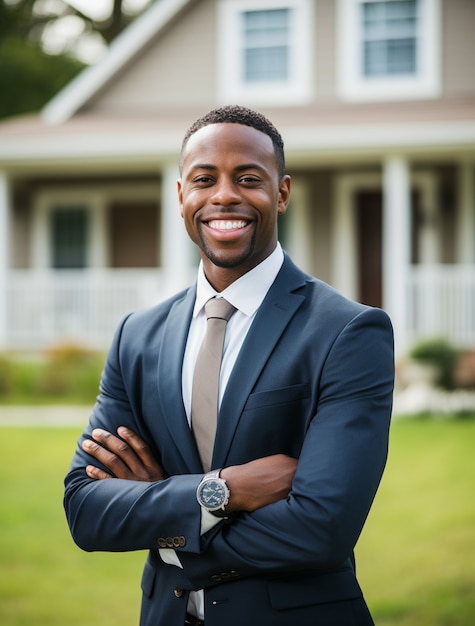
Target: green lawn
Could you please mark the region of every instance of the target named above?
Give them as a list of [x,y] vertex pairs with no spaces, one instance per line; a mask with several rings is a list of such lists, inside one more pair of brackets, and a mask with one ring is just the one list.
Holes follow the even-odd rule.
[[357,549],[359,579],[362,585],[378,626],[473,626],[475,620],[475,419],[445,420],[402,419],[393,423],[389,460],[383,480]]
[[[434,421],[404,419],[393,423],[390,458],[383,482],[357,549],[359,577],[378,626],[472,626],[475,622],[475,460],[473,449],[475,438],[475,420]],[[138,623],[140,596],[139,584],[144,554],[86,554],[74,546],[68,532],[62,508],[62,480],[67,468],[79,430],[72,428],[5,428],[0,429],[0,484],[2,499],[0,510],[0,622],[3,626],[132,626]]]

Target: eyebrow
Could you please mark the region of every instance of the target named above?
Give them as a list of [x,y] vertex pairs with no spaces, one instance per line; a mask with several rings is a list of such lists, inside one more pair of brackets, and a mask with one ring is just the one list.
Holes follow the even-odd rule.
[[[238,172],[254,169],[264,171],[265,169],[264,167],[256,163],[248,163],[239,165],[234,169]],[[219,167],[211,164],[201,163],[203,164],[198,163],[198,164],[192,166],[190,170],[204,169],[202,170],[212,171],[217,169]]]

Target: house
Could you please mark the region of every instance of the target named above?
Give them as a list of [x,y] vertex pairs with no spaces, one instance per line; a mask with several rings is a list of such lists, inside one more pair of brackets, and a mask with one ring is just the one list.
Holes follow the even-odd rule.
[[475,37],[475,1],[465,0],[158,0],[115,41],[102,61],[84,71],[37,115],[8,120],[0,124],[0,348],[40,348],[53,343],[73,341],[96,347],[106,346],[120,317],[127,311],[156,303],[194,280],[198,256],[182,225],[176,198],[177,160],[183,133],[198,116],[221,103],[240,103],[262,110],[281,131],[286,145],[287,168],[293,179],[292,204],[280,224],[280,240],[298,264],[356,300],[385,308],[393,318],[399,354],[420,338],[444,335],[460,346],[475,346]]

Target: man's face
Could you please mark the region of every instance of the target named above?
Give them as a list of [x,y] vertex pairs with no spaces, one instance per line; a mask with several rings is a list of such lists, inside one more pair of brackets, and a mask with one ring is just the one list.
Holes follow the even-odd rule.
[[185,147],[182,160],[182,179],[177,183],[181,212],[189,236],[199,246],[206,276],[213,286],[223,288],[256,266],[274,250],[277,240],[277,216],[285,212],[289,200],[290,178],[286,175],[280,180],[272,140],[265,134],[251,127],[234,123],[210,124],[192,134]]

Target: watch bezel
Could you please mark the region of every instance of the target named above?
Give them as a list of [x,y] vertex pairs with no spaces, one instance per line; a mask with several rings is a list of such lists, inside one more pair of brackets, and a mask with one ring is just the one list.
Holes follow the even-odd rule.
[[[214,470],[207,473],[200,482],[197,488],[196,494],[197,500],[201,507],[212,514],[220,513],[221,512],[226,513],[225,508],[229,501],[230,492],[225,479],[220,476],[220,470]],[[204,501],[202,495],[203,489],[208,483],[216,482],[222,490],[223,494],[222,502],[217,506],[208,506]]]

